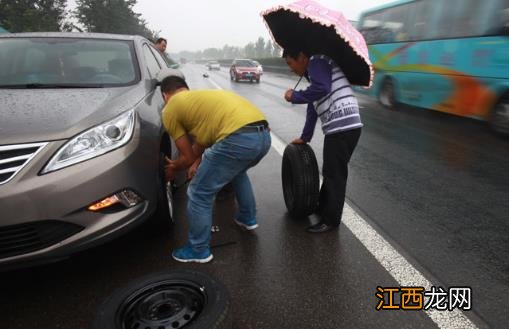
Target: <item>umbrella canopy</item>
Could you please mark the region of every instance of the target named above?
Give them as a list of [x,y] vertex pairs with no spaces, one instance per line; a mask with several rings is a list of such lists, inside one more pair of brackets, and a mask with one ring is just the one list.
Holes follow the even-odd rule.
[[264,11],[261,14],[265,21],[274,41],[282,48],[304,49],[312,53],[327,55],[340,66],[351,84],[371,87],[374,75],[374,71],[370,61],[366,43],[363,37],[340,12],[328,9],[311,0],[301,0],[290,4],[277,6]]

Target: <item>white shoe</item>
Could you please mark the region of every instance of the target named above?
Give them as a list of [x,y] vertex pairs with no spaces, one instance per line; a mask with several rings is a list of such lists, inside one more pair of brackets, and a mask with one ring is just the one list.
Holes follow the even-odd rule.
[[252,223],[246,224],[248,223],[243,223],[239,221],[236,219],[234,219],[234,222],[238,225],[246,229],[247,230],[253,230],[257,228],[258,226],[257,222],[256,221],[252,221]]

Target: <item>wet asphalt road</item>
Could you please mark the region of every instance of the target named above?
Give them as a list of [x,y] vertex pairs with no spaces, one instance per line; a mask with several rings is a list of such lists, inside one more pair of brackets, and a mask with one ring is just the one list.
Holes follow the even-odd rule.
[[[0,274],[0,328],[88,328],[102,299],[131,280],[149,273],[176,268],[195,268],[210,274],[224,283],[231,293],[234,328],[435,328],[436,324],[422,311],[376,311],[376,286],[397,287],[398,283],[344,224],[338,232],[315,236],[304,232],[308,222],[287,217],[281,191],[280,166],[282,157],[272,148],[266,158],[249,172],[257,196],[259,228],[253,232],[242,231],[231,221],[235,205],[231,197],[217,202],[215,222],[221,230],[213,235],[212,245],[227,244],[213,248],[214,261],[201,265],[180,264],[170,259],[169,251],[185,242],[185,190],[177,193],[176,224],[170,228],[161,218],[153,218],[141,227],[114,241],[55,264]],[[405,108],[395,111],[384,110],[368,98],[360,97],[361,113],[365,126],[358,146],[351,160],[347,202],[428,279],[436,286],[469,286],[473,291],[472,310],[466,314],[478,327],[509,328],[509,315],[503,311],[509,301],[509,141],[492,135],[482,123],[417,109]],[[211,73],[208,80],[200,75],[206,71],[203,66],[189,65],[183,69],[191,88],[228,88],[249,99],[265,112],[274,133],[287,143],[299,135],[305,116],[305,107],[289,105],[282,100],[283,91],[295,84],[295,78],[265,73],[260,84],[230,82],[226,69]],[[323,138],[318,125],[312,144],[320,164]]]

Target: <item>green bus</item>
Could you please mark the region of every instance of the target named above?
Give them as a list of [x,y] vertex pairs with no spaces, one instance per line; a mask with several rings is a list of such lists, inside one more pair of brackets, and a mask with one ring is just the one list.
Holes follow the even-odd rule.
[[400,103],[488,121],[495,131],[509,135],[509,0],[405,0],[395,2],[366,11],[360,16],[358,28],[365,38],[368,45],[371,60],[376,72],[373,87],[368,90],[356,89],[379,99],[382,105],[391,108]]

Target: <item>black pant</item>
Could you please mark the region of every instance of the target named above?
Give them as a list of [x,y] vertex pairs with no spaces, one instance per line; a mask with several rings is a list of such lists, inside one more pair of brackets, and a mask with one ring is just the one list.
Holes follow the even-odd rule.
[[320,190],[318,213],[326,224],[334,226],[338,226],[341,220],[345,197],[348,172],[348,163],[361,135],[361,128],[351,130],[327,135],[324,139],[322,176],[323,174],[323,183]]

